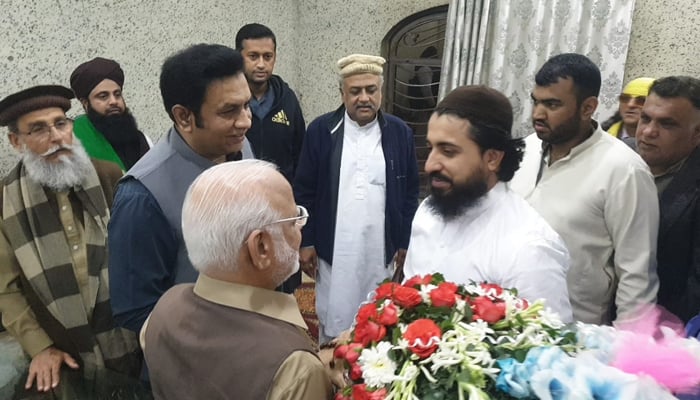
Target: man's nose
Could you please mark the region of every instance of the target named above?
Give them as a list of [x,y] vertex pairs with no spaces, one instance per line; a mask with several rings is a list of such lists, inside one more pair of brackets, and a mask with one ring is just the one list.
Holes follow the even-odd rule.
[[424,171],[427,173],[436,172],[434,171],[439,171],[440,167],[437,158],[434,154],[434,150],[431,150],[429,153],[424,166]]

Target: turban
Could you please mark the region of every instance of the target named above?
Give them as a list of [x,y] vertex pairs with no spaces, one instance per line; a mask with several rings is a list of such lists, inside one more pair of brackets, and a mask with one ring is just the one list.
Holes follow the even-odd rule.
[[376,75],[382,75],[383,71],[382,67],[385,62],[384,58],[376,56],[358,54],[354,54],[340,59],[337,63],[340,76],[343,78],[354,75],[368,73]]
[[30,112],[46,108],[59,107],[65,112],[70,108],[71,104],[70,100],[74,97],[72,91],[66,87],[55,85],[45,85],[32,87],[10,95],[0,101],[0,126],[6,126],[14,122],[21,116]]
[[632,96],[643,97],[648,96],[649,90],[654,80],[653,78],[643,77],[632,80],[624,87],[622,94],[627,94]]
[[122,88],[124,81],[124,73],[119,64],[113,60],[97,57],[78,66],[73,72],[70,77],[70,84],[73,91],[78,99],[82,99],[87,98],[92,90],[101,82],[105,79],[109,79],[115,82]]

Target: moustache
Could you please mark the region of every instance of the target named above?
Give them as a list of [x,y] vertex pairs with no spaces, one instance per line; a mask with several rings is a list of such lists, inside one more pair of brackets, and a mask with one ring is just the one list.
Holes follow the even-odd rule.
[[541,126],[542,126],[548,129],[551,129],[547,123],[543,120],[533,120],[533,127],[538,125]]
[[429,173],[429,178],[432,180],[436,180],[445,182],[451,184],[453,184],[453,181],[449,178],[443,175],[438,172],[433,172]]
[[62,144],[64,145],[56,145],[51,147],[45,152],[39,155],[42,157],[47,157],[59,151],[63,150],[67,150],[72,151],[74,147],[74,146],[66,144]]

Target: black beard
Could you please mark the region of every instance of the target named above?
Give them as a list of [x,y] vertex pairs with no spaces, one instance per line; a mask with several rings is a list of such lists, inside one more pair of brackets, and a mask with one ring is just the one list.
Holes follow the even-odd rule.
[[427,199],[426,204],[430,210],[442,217],[446,221],[451,220],[462,215],[469,209],[477,205],[488,191],[488,186],[486,180],[479,176],[473,178],[465,183],[456,185],[447,178],[438,173],[431,173],[430,178],[438,178],[449,181],[453,184],[451,191],[444,193],[429,186],[431,194]]
[[121,114],[104,116],[98,113],[88,104],[87,116],[98,131],[103,134],[108,141],[113,145],[137,143],[141,134],[137,127],[135,119],[128,108]]
[[122,161],[126,169],[130,169],[149,148],[145,138],[138,128],[135,119],[127,107],[123,114],[104,116],[98,113],[88,104],[87,116],[97,130],[106,138]]

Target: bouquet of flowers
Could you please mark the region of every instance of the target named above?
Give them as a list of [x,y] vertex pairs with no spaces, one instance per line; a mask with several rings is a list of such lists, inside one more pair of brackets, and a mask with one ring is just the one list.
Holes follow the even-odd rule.
[[[335,347],[334,357],[346,363],[349,385],[336,394],[336,400],[365,399],[375,400],[500,399],[524,398],[567,399],[603,398],[656,399],[673,398],[671,390],[692,390],[700,381],[700,347],[696,340],[683,339],[667,331],[668,341],[651,344],[630,332],[627,336],[610,327],[590,325],[565,326],[557,315],[547,309],[541,299],[531,303],[518,297],[516,290],[485,283],[461,285],[445,281],[440,274],[412,277],[402,285],[391,282],[382,283],[375,291],[371,300],[359,308],[350,342]],[[626,357],[615,357],[621,343],[639,345],[645,343],[646,357],[656,353],[645,365],[629,345]],[[683,372],[657,377],[652,370],[659,370],[659,363],[681,363]]]

